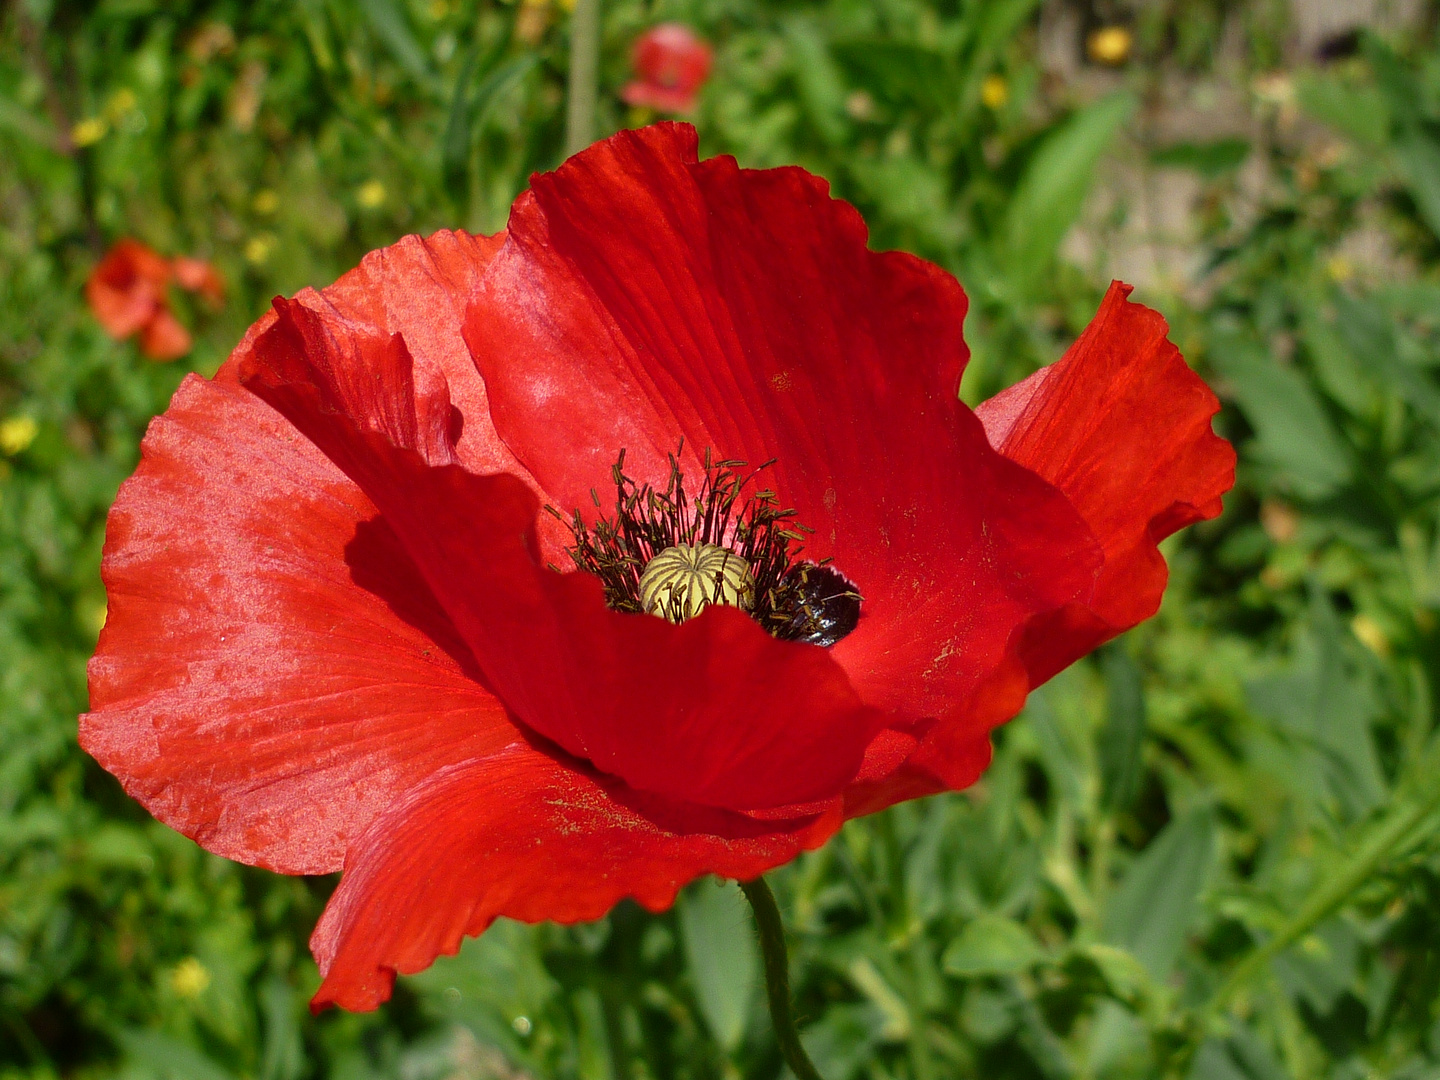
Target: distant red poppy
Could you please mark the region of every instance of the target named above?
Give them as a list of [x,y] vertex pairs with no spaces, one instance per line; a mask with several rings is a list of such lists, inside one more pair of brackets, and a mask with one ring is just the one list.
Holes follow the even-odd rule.
[[[81,719],[81,743],[158,817],[216,853],[289,874],[344,873],[311,942],[324,978],[312,1004],[371,1009],[389,996],[395,974],[417,972],[501,915],[529,921],[596,919],[627,895],[658,911],[698,874],[750,879],[825,841],[847,817],[975,781],[990,759],[989,735],[1051,674],[1156,610],[1167,575],[1158,540],[1219,510],[1235,456],[1209,426],[1218,402],[1167,340],[1165,320],[1112,286],[1091,326],[1062,359],[973,412],[958,400],[967,297],[950,274],[909,254],[869,252],[860,215],[802,169],[740,170],[728,156],[699,162],[692,127],[663,124],[607,139],[534,181],[497,237],[444,232],[375,252],[331,288],[276,300],[212,381],[190,375],[145,437],[142,462],[111,511],[103,567],[110,613],[90,670],[91,712]],[[748,486],[736,459],[770,465]]]
[[663,23],[648,29],[636,40],[632,52],[632,68],[637,78],[622,89],[620,97],[630,105],[674,113],[688,113],[693,109],[697,93],[709,76],[712,60],[712,47],[686,26],[678,23]]
[[203,260],[185,256],[177,256],[172,264],[177,283],[185,290],[198,293],[213,306],[218,306],[223,303],[225,295],[224,280],[213,265]]
[[199,291],[216,307],[224,300],[223,279],[209,263],[183,256],[171,261],[136,240],[125,238],[116,243],[92,272],[86,283],[86,299],[100,324],[110,336],[120,341],[138,334],[141,351],[154,360],[173,360],[189,352],[193,342],[189,331],[173,316],[166,298],[166,289],[173,280],[187,291]]

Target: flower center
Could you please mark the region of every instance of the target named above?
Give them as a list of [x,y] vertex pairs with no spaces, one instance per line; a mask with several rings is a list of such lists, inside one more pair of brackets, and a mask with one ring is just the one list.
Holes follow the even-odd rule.
[[[811,530],[795,521],[795,510],[780,508],[774,490],[744,491],[772,461],[744,476],[737,472],[746,463],[732,460],[715,461],[708,450],[704,458],[705,478],[693,495],[687,493],[677,454],[670,457],[670,474],[664,489],[639,484],[624,474],[624,451],[611,471],[616,490],[614,515],[587,525],[577,509],[568,518],[553,506],[545,509],[569,527],[576,543],[567,550],[577,567],[600,577],[608,606],[620,612],[653,614],[678,624],[717,603],[746,610],[772,637],[827,646],[835,644],[857,626],[862,599],[855,586],[828,562],[802,561],[800,543]],[[596,507],[602,506],[598,493],[591,491]]]
[[639,578],[639,598],[642,609],[647,613],[662,616],[675,624],[692,617],[711,604],[731,605],[748,611],[754,604],[754,580],[748,564],[732,552],[714,543],[678,544],[663,550],[646,564]]

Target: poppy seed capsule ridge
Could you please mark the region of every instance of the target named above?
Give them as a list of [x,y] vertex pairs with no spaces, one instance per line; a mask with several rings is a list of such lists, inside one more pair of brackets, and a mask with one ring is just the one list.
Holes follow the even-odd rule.
[[639,583],[639,599],[644,612],[678,623],[695,616],[711,604],[722,604],[748,611],[753,607],[754,581],[750,567],[744,559],[724,547],[708,543],[681,544],[663,549],[642,570]]

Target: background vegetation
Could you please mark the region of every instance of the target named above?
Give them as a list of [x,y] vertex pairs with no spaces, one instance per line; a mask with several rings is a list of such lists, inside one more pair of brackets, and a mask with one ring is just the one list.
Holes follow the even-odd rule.
[[[877,247],[907,247],[954,270],[972,293],[972,402],[1056,357],[1088,319],[1112,273],[1132,279],[1227,400],[1219,425],[1241,451],[1240,481],[1222,517],[1168,544],[1174,579],[1161,616],[1054,680],[998,738],[995,765],[977,788],[851,823],[830,845],[772,877],[788,919],[804,1038],[828,1079],[1193,1077],[1197,1080],[1440,1077],[1440,752],[1435,735],[1440,563],[1440,70],[1433,5],[1327,25],[1323,4],[1265,0],[1075,0],[605,0],[599,128],[644,122],[617,100],[635,34],[662,18],[682,18],[716,44],[716,69],[696,115],[705,153],[733,152],[746,164],[804,163],[864,210]],[[97,570],[107,504],[136,461],[138,437],[189,368],[210,373],[273,294],[330,282],[372,248],[444,225],[495,231],[530,172],[561,157],[569,13],[549,0],[18,0],[0,14],[0,1078],[305,1078],[772,1078],[782,1073],[761,997],[748,917],[734,887],[701,882],[658,918],[626,904],[601,923],[567,929],[504,924],[398,988],[394,1002],[371,1016],[306,1013],[317,975],[304,942],[334,881],[286,879],[215,859],[147,817],[75,745],[86,662],[105,612]],[[198,345],[187,360],[159,366],[105,337],[83,305],[82,282],[109,242],[124,235],[218,263],[231,285],[224,311],[182,307]]]

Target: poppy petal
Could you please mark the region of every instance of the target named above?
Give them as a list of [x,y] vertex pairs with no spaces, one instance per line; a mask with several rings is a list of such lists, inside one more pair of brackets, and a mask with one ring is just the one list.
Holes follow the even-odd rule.
[[1115,281],[1091,324],[1063,358],[981,405],[977,410],[992,444],[1007,457],[1057,486],[1081,513],[1104,548],[1105,559],[1092,600],[1045,615],[1029,628],[1022,651],[1035,686],[1108,639],[1155,614],[1169,574],[1157,543],[1184,526],[1218,515],[1222,496],[1234,483],[1235,454],[1230,444],[1213,433],[1210,421],[1219,408],[1218,400],[1167,338],[1168,324],[1157,312],[1128,300],[1132,287]]
[[531,728],[640,790],[734,810],[774,808],[834,796],[854,775],[883,717],[860,702],[841,668],[819,647],[775,640],[735,608],[713,607],[678,628],[656,617],[616,613],[606,607],[598,578],[581,573],[560,574],[546,567],[535,530],[539,500],[519,479],[505,474],[479,476],[443,461],[439,418],[447,413],[442,376],[418,391],[404,341],[356,335],[299,304],[276,301],[278,321],[257,340],[238,372],[245,385],[281,411],[372,498],[469,644],[494,691]]
[[906,254],[869,252],[865,225],[853,207],[829,197],[826,182],[799,169],[741,170],[730,157],[699,161],[693,127],[663,124],[616,135],[533,182],[512,213],[506,245],[495,255],[465,333],[488,387],[496,430],[562,509],[586,511],[622,447],[628,474],[662,484],[681,438],[685,471],[696,476],[704,449],[754,463],[778,459],[765,481],[814,533],[805,540],[807,558],[831,558],[864,596],[859,627],[831,651],[865,701],[913,720],[960,714],[1003,659],[1013,630],[1035,615],[1089,596],[1101,558],[1098,546],[1074,508],[1053,487],[993,451],[977,419],[955,396],[968,353],[960,333],[968,302],[958,283],[941,269]]
[[447,767],[409,792],[351,848],[343,876],[310,942],[325,979],[311,1003],[315,1011],[333,1003],[352,1010],[372,1009],[389,997],[395,975],[421,971],[439,955],[455,953],[463,937],[481,934],[496,917],[567,923],[597,919],[627,896],[655,912],[668,907],[683,884],[706,872],[747,881],[825,841],[839,825],[838,807],[796,820],[760,822],[725,812],[642,801],[610,781],[518,742],[498,753]]
[[93,313],[107,333],[117,340],[123,340],[138,332],[153,318],[158,307],[163,304],[165,289],[171,274],[170,264],[153,250],[131,239],[123,239],[115,244],[90,274],[85,287],[86,297]]
[[141,328],[139,345],[142,353],[153,360],[162,361],[177,359],[190,351],[193,342],[189,332],[163,304],[158,306],[150,320]]
[[498,702],[472,679],[474,662],[370,502],[273,410],[241,388],[191,376],[182,384],[166,414],[152,422],[136,474],[122,486],[109,520],[103,568],[109,603],[106,625],[89,669],[91,711],[80,720],[81,744],[157,817],[218,854],[292,874],[339,870],[346,845],[402,793],[441,767],[509,744],[517,732]]
[[[426,237],[406,236],[389,247],[367,253],[360,265],[323,290],[304,289],[290,302],[313,310],[354,334],[385,340],[398,333],[419,370],[441,372],[452,406],[465,419],[457,434],[452,429],[454,455],[465,466],[475,472],[508,472],[532,481],[496,434],[489,418],[488,394],[460,332],[466,308],[486,266],[504,239],[443,230]],[[255,340],[276,324],[274,309],[258,319],[215,378],[233,383]]]
[[210,262],[187,256],[177,256],[173,261],[172,266],[176,281],[185,290],[199,293],[213,306],[221,306],[225,297],[225,282],[219,271]]

